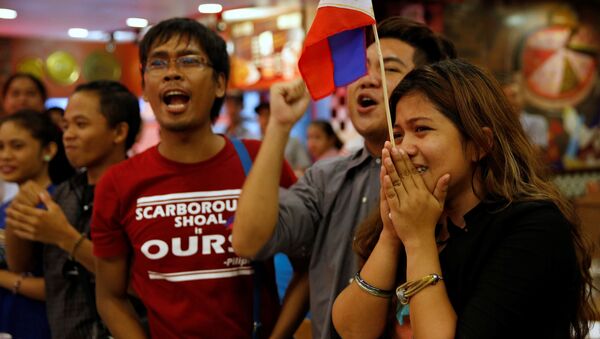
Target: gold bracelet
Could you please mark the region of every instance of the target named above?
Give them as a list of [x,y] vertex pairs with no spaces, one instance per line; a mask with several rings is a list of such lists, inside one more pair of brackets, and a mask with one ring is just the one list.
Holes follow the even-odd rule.
[[74,244],[72,249],[70,253],[70,259],[75,259],[75,253],[79,247],[85,239],[86,238],[86,234],[84,233],[82,233],[80,237],[78,239]]
[[428,286],[437,284],[438,281],[443,280],[442,276],[434,273],[426,276],[418,280],[410,282],[407,282],[397,287],[396,292],[397,297],[399,301],[402,305],[406,305],[409,303],[409,299],[414,295],[419,292],[423,289]]

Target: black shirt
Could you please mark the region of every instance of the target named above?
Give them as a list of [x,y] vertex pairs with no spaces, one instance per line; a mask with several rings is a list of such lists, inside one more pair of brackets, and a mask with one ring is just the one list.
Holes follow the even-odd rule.
[[519,202],[504,208],[503,204],[481,203],[465,215],[466,227],[462,229],[449,224],[450,239],[440,254],[440,261],[448,295],[458,317],[456,338],[569,338],[569,320],[575,312],[578,284],[581,279],[578,269],[574,247],[570,231],[571,226],[554,204],[546,202]]

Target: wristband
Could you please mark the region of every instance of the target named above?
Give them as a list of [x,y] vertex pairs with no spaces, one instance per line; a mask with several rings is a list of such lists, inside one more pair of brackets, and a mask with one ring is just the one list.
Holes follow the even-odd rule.
[[70,253],[70,258],[73,259],[75,258],[75,254],[77,250],[85,239],[86,237],[85,233],[82,233],[80,237],[78,239],[74,244],[72,249]]
[[391,298],[393,294],[393,290],[386,290],[380,289],[369,284],[364,280],[362,278],[360,275],[360,271],[355,274],[354,279],[359,287],[364,291],[370,294],[371,295],[382,298]]

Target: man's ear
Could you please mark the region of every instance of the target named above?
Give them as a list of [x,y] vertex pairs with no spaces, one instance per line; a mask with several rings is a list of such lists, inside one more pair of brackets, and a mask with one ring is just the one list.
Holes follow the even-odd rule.
[[221,98],[225,96],[226,88],[226,82],[224,74],[220,73],[219,73],[216,80],[215,85],[215,95],[217,98]]
[[128,133],[129,129],[129,125],[125,122],[120,122],[115,126],[114,131],[114,135],[113,142],[116,144],[125,143]]
[[492,148],[493,146],[493,134],[492,130],[488,127],[483,127],[482,130],[485,137],[485,147],[481,148],[482,147],[478,147],[477,152],[474,153],[472,161],[477,162],[487,155]]

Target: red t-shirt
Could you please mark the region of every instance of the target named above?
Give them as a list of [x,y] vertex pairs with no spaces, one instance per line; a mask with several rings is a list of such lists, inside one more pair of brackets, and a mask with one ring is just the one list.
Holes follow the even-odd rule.
[[[250,336],[252,328],[253,286],[253,268],[249,261],[236,255],[231,246],[231,225],[245,175],[239,158],[230,140],[226,139],[226,146],[211,159],[195,164],[184,164],[170,161],[159,154],[156,146],[128,160],[113,166],[103,175],[95,190],[94,209],[91,227],[95,255],[99,257],[132,256],[131,277],[132,286],[147,308],[151,333],[153,338],[241,338]],[[262,334],[269,335],[278,316],[279,306],[271,260],[264,265],[266,273],[261,277],[262,293],[261,310]],[[296,179],[291,168],[285,163],[280,186],[289,187]],[[251,158],[255,157],[260,145],[258,141],[244,140]]]

